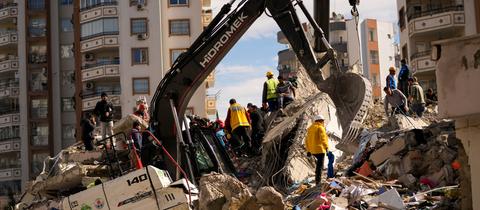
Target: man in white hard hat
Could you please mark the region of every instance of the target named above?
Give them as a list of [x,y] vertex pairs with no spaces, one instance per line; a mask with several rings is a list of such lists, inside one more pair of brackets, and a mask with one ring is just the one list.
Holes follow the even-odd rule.
[[321,174],[324,162],[325,155],[328,150],[328,137],[325,128],[324,122],[325,118],[321,115],[318,115],[313,118],[314,121],[311,126],[307,130],[307,135],[305,141],[305,145],[307,152],[307,156],[310,157],[311,155],[315,156],[317,160],[316,164],[315,179],[316,184],[319,185],[321,180]]

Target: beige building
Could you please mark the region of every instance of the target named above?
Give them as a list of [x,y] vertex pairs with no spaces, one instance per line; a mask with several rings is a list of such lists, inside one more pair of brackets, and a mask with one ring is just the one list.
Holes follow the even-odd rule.
[[[43,160],[48,156],[53,156],[63,148],[75,142],[81,133],[75,132],[84,111],[91,111],[98,100],[100,92],[107,92],[116,107],[115,117],[119,118],[133,112],[137,98],[145,97],[149,102],[163,76],[180,53],[186,50],[212,18],[210,0],[195,1],[185,0],[156,1],[150,0],[62,0],[55,1],[40,0],[0,0],[0,207],[7,203],[9,193],[18,194],[26,183],[40,173],[43,167]],[[190,111],[198,115],[206,117],[208,113],[214,113],[215,100],[206,97],[206,89],[213,86],[214,80],[213,74],[196,93],[190,103]]]
[[433,1],[427,0],[397,0],[397,6],[399,18],[400,34],[400,48],[402,58],[406,59],[414,76],[418,78],[420,83],[425,90],[429,88],[436,90],[436,78],[435,74],[436,68],[436,62],[430,59],[430,55],[432,46],[432,42],[475,34],[479,27],[479,22],[474,15],[466,15],[467,13],[474,14],[475,10],[479,10],[478,6],[479,2],[475,0],[437,0]]

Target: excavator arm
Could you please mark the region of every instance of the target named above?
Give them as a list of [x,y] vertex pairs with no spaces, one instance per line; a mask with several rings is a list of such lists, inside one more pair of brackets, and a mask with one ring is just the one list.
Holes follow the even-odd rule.
[[[323,42],[328,49],[326,53],[322,58],[318,59],[302,28],[292,0],[242,0],[234,10],[231,6],[235,0],[231,0],[230,3],[225,4],[219,13],[212,21],[209,26],[205,29],[188,50],[180,55],[158,86],[151,103],[151,123],[156,135],[175,159],[180,153],[178,149],[179,142],[177,137],[182,133],[178,130],[191,97],[217,65],[261,14],[267,10],[277,23],[289,41],[298,58],[314,81],[316,81],[320,89],[331,91],[332,87],[326,88],[320,69],[335,57],[334,51],[324,37]],[[323,33],[307,12],[310,22],[316,25],[316,35],[322,37]],[[171,174],[175,174],[175,169],[167,164],[167,168]],[[297,1],[305,12],[306,11],[301,1]]]

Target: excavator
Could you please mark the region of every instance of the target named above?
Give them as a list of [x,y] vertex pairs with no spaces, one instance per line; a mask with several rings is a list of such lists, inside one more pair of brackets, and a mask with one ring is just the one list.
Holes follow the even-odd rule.
[[[153,133],[146,131],[155,148],[161,148],[160,156],[165,156],[161,170],[151,165],[121,172],[118,176],[112,176],[105,182],[95,180],[94,185],[84,190],[65,194],[53,201],[43,202],[41,207],[57,205],[56,209],[78,210],[83,209],[192,209],[191,202],[197,198],[198,192],[194,185],[195,181],[201,174],[216,171],[235,174],[233,165],[225,151],[216,141],[215,136],[193,119],[188,124],[185,116],[187,105],[194,93],[216,66],[248,29],[264,12],[275,20],[288,40],[298,59],[319,90],[328,94],[336,106],[337,114],[343,129],[343,142],[347,143],[355,139],[360,131],[362,122],[372,101],[370,83],[360,75],[340,70],[335,51],[329,43],[322,28],[328,31],[329,19],[329,0],[316,0],[314,6],[315,18],[310,15],[301,0],[237,0],[229,0],[187,51],[179,56],[158,86],[151,103],[151,126]],[[310,44],[295,10],[297,5],[315,30],[315,47]],[[21,202],[17,205],[17,209],[34,209],[37,193],[29,192],[22,196]],[[78,184],[79,176],[72,180],[57,178],[48,179],[49,171],[44,183],[66,182],[61,187],[68,188],[66,183]],[[331,67],[331,75],[324,79],[321,69],[329,63]],[[349,0],[353,14],[357,13],[356,6],[359,0]],[[207,163],[205,167],[198,167],[198,159]],[[197,153],[200,147],[204,148],[203,152]],[[218,168],[233,169],[226,171]],[[116,154],[114,145],[112,154]],[[322,26],[317,25],[316,18]],[[105,146],[107,157],[109,153]]]
[[[288,40],[298,59],[320,91],[327,93],[336,105],[337,113],[343,130],[342,141],[348,143],[357,137],[361,129],[361,124],[366,116],[369,105],[372,103],[371,86],[368,80],[357,74],[340,70],[335,51],[329,43],[325,33],[315,20],[316,18],[328,32],[329,18],[329,0],[315,0],[314,5],[315,18],[311,16],[301,0],[239,0],[234,9],[233,6],[236,0],[232,0],[224,5],[205,30],[201,33],[188,50],[179,56],[158,86],[151,103],[151,125],[157,138],[161,140],[164,147],[171,152],[173,157],[180,162],[187,168],[191,168],[191,163],[188,146],[192,142],[184,141],[181,129],[185,119],[183,118],[188,104],[193,94],[222,59],[249,28],[264,12],[270,17],[274,19]],[[294,8],[298,6],[314,29],[315,41],[315,47],[309,42]],[[332,67],[331,75],[327,78],[323,77],[321,69],[329,63]],[[357,7],[358,0],[349,0],[353,15],[358,15]],[[168,171],[179,179],[178,172],[173,165],[167,166]],[[193,173],[189,173],[192,179],[194,177]]]

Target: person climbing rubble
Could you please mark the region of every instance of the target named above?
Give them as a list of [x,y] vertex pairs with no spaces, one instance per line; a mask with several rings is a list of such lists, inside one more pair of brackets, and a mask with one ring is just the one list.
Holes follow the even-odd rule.
[[425,93],[426,102],[426,106],[432,105],[436,105],[438,100],[438,98],[436,94],[434,92],[432,88],[429,88],[427,91],[426,95]]
[[410,93],[408,98],[411,105],[412,110],[418,117],[422,117],[423,113],[425,110],[425,99],[423,90],[421,86],[419,85],[418,80],[416,77],[411,77],[413,78],[409,78]]
[[307,133],[305,141],[305,145],[307,152],[307,158],[313,155],[316,159],[315,182],[318,186],[321,181],[321,175],[324,163],[325,154],[327,153],[328,149],[328,137],[325,128],[324,122],[325,118],[321,115],[318,115],[313,118],[314,121],[312,125],[307,129]]
[[114,109],[113,108],[113,104],[109,101],[108,100],[108,96],[105,92],[101,92],[101,100],[97,102],[94,111],[95,115],[99,117],[101,129],[102,136],[102,140],[108,137],[113,135],[113,114]]
[[[385,87],[384,90],[386,94],[384,101],[384,106],[385,112],[387,116],[390,116],[394,114],[399,113],[406,115],[406,114],[409,110],[407,103],[407,99],[405,95],[399,90],[397,89],[393,89],[393,90],[388,87]],[[392,108],[392,112],[389,113],[388,108],[389,104]]]
[[282,76],[278,76],[278,80],[279,82],[276,89],[278,103],[278,107],[281,113],[283,113],[283,108],[294,100],[295,96],[295,89],[290,81],[286,80]]
[[82,133],[82,140],[84,144],[85,148],[85,150],[90,151],[94,150],[93,145],[93,141],[95,138],[94,132],[96,123],[95,118],[95,116],[90,113],[86,113],[86,117],[81,121]]
[[250,123],[250,118],[247,111],[244,107],[237,103],[235,99],[229,99],[230,106],[227,113],[227,117],[225,121],[225,126],[226,130],[230,133],[232,138],[231,140],[231,144],[234,150],[238,153],[248,154],[252,154],[252,149],[251,138],[249,135]]
[[278,106],[277,95],[276,90],[279,83],[279,81],[278,80],[274,78],[274,74],[270,71],[269,70],[266,74],[267,79],[264,84],[263,86],[262,101],[262,107],[267,108],[267,106],[269,111],[274,111],[278,110]]
[[248,111],[250,116],[252,129],[252,136],[251,134],[252,140],[252,145],[255,150],[255,153],[260,154],[261,150],[262,141],[265,133],[265,123],[262,115],[259,111],[257,106],[250,103],[247,106]]

